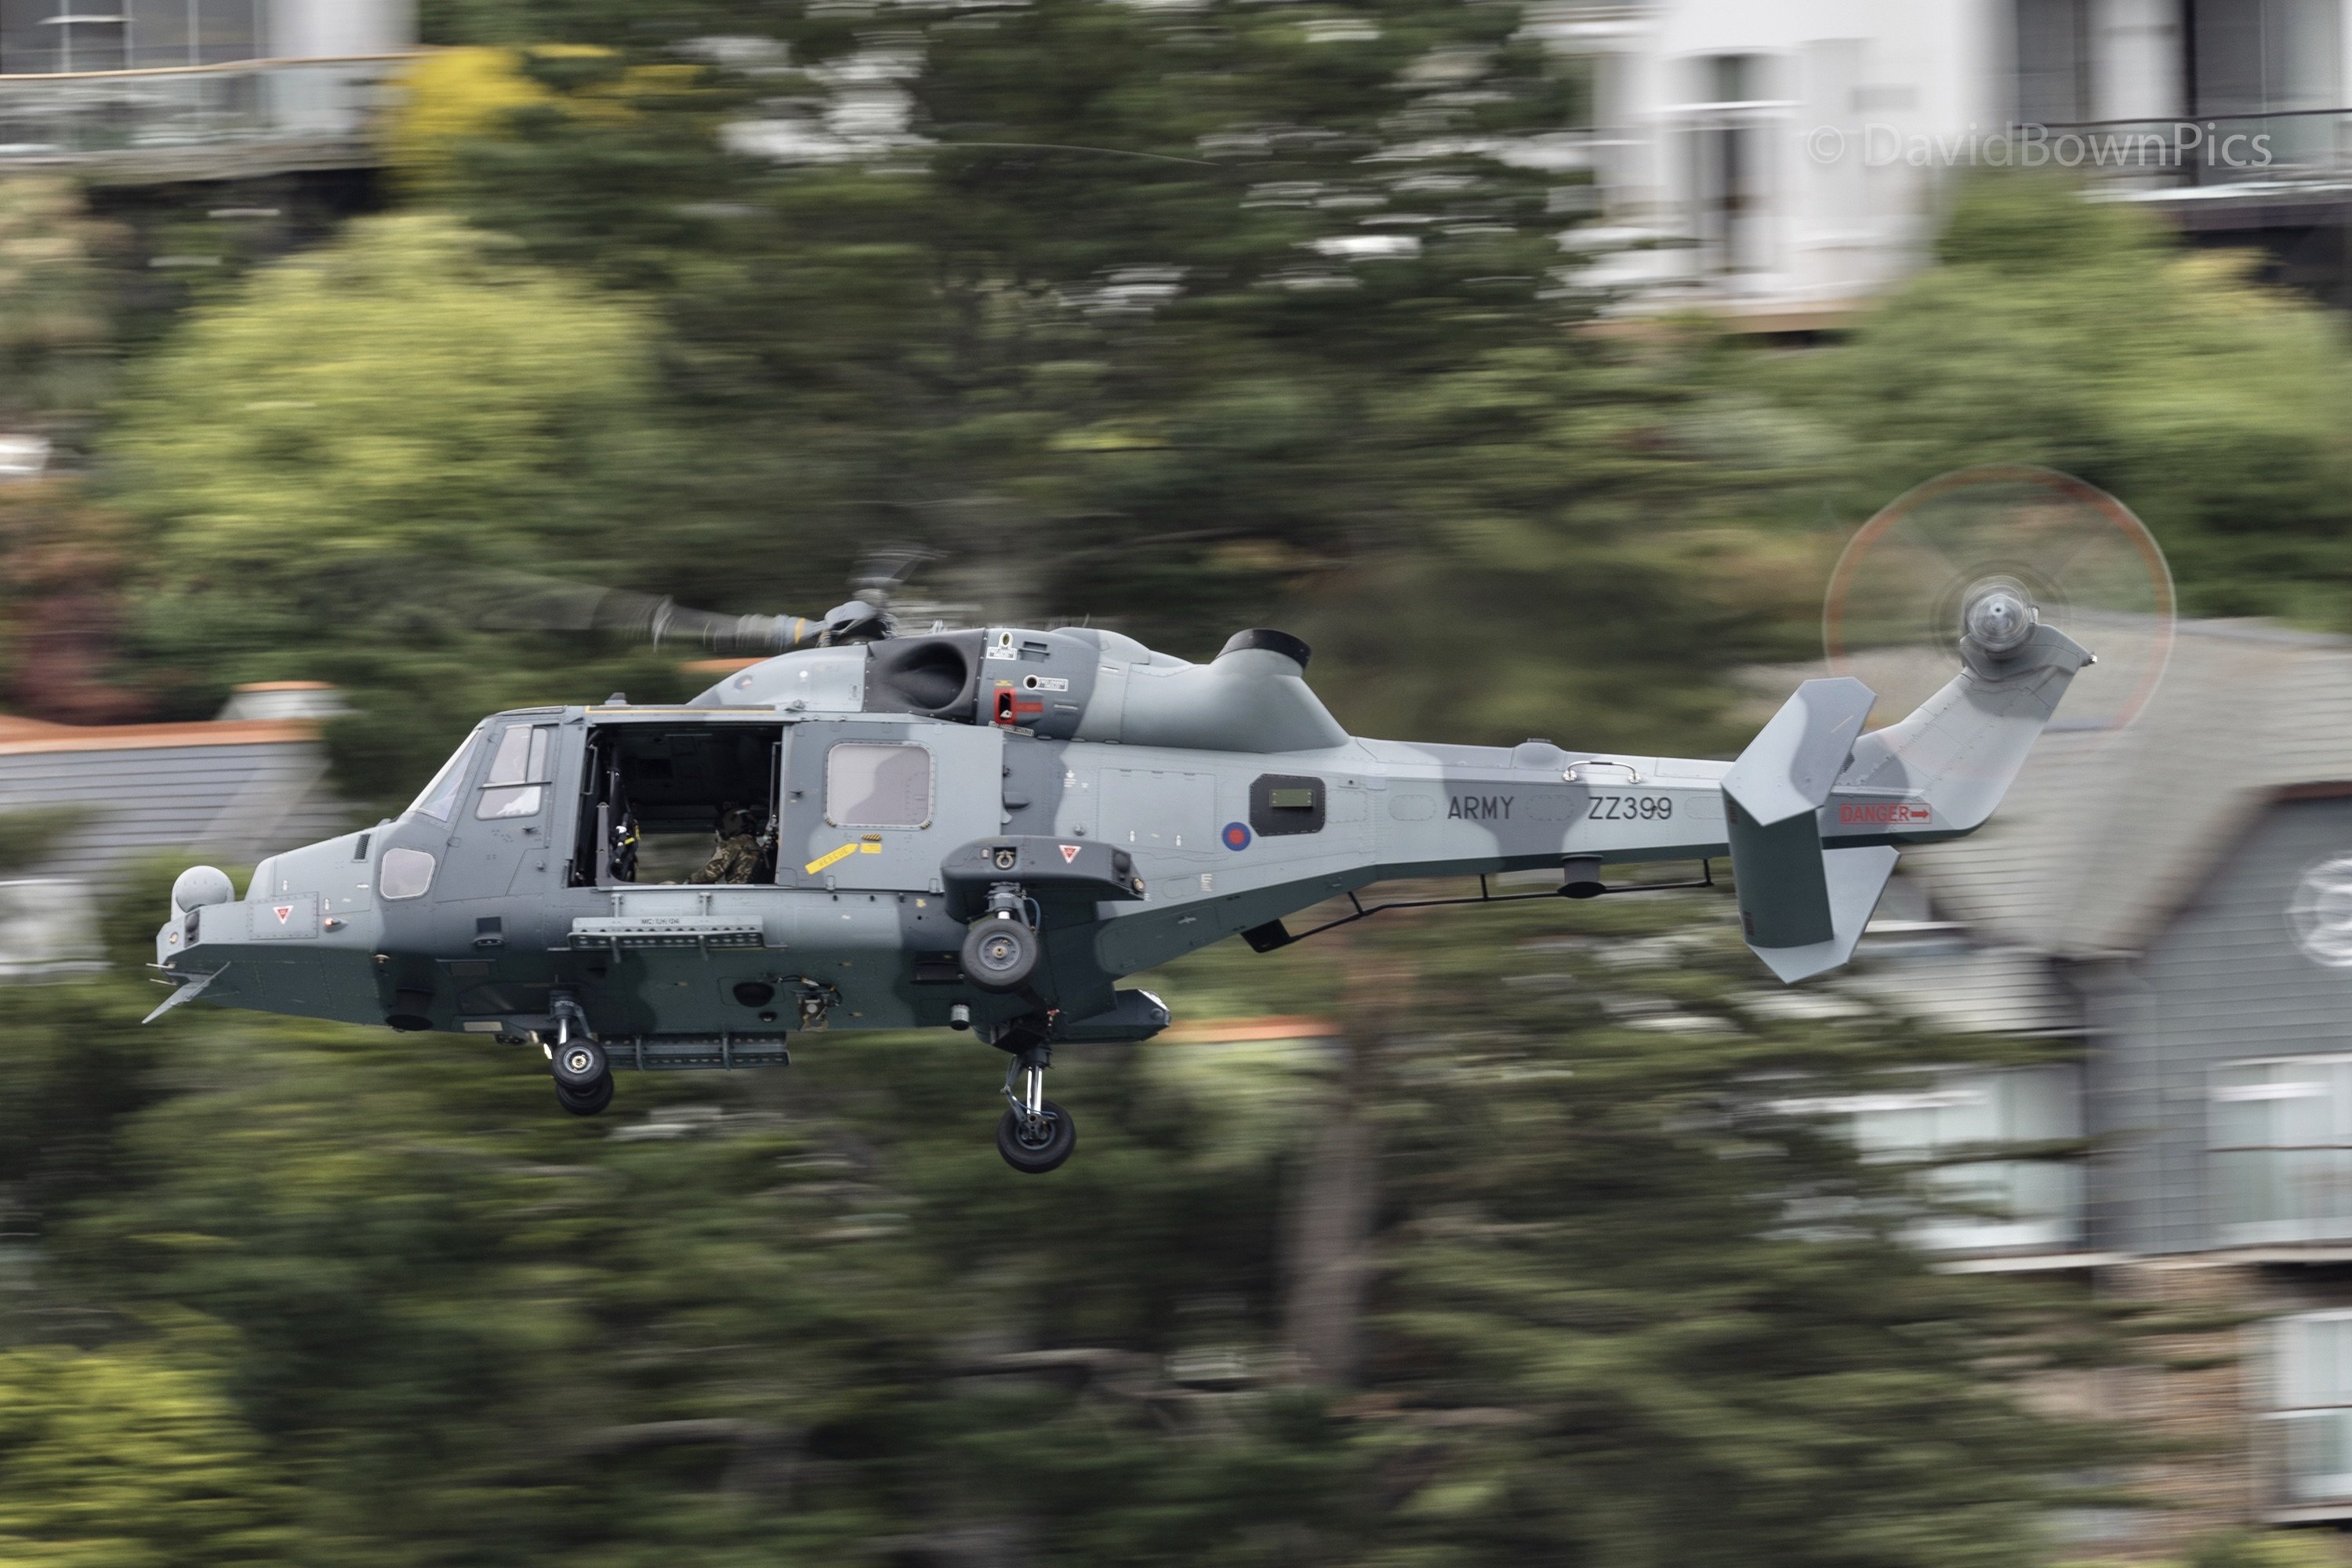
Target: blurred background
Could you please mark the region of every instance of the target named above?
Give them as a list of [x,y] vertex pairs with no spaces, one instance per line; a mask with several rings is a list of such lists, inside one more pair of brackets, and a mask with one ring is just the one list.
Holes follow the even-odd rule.
[[[2340,0],[0,0],[0,1561],[83,1568],[194,1563],[1748,1565],[1906,1568],[2122,1561],[2252,1568],[2352,1562],[2352,6]],[[2131,727],[2053,731],[1986,834],[1908,857],[1850,972],[1783,991],[1739,944],[1720,892],[1391,918],[1272,956],[1216,948],[1153,977],[1181,1022],[1151,1043],[1065,1050],[1055,1087],[1087,1125],[1080,1157],[1043,1181],[1006,1172],[988,1147],[994,1060],[967,1037],[803,1037],[790,1069],[632,1079],[606,1117],[572,1121],[511,1048],[189,1008],[143,1031],[149,938],[189,857],[235,865],[395,812],[485,710],[541,701],[685,699],[715,670],[534,616],[546,578],[742,612],[822,613],[878,542],[933,551],[900,609],[955,624],[1108,625],[1190,658],[1258,624],[1308,638],[1318,689],[1358,734],[1726,757],[1822,656],[1822,592],[1853,531],[1911,486],[1981,463],[2048,465],[2121,497],[2169,553],[2183,617],[2165,681]]]

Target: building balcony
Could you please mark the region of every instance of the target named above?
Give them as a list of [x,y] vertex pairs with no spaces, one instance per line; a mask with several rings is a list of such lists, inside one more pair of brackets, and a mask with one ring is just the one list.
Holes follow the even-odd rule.
[[180,68],[0,76],[0,171],[65,166],[120,182],[221,178],[310,169],[367,167],[381,160],[373,132],[398,91],[397,79],[415,52],[262,60]]

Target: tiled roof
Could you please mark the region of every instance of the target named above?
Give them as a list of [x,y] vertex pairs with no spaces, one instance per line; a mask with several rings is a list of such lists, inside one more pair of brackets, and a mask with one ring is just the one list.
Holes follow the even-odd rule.
[[301,721],[239,721],[95,726],[71,726],[0,714],[0,756],[42,752],[85,752],[250,745],[259,743],[315,743],[318,732],[316,723]]
[[44,876],[80,878],[99,876],[151,849],[184,849],[234,864],[336,834],[347,827],[349,813],[326,786],[326,762],[314,724],[299,721],[232,721],[81,728],[0,717],[0,810],[79,806],[88,818],[61,837],[55,854],[37,868]]
[[1990,948],[1956,941],[1920,942],[1864,937],[1859,963],[1838,983],[1839,988],[1936,1029],[1956,1033],[2074,1034],[2082,1028],[2080,1003],[2056,981],[2045,955],[2021,948]]

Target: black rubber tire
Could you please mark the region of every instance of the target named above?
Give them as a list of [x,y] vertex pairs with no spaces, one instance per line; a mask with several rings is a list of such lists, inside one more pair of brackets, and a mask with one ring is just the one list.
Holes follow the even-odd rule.
[[614,1090],[614,1079],[608,1070],[598,1079],[584,1088],[573,1088],[558,1080],[555,1085],[556,1097],[562,1108],[572,1115],[584,1117],[598,1114],[611,1103]]
[[1007,1164],[1024,1173],[1043,1173],[1056,1169],[1069,1158],[1076,1146],[1075,1122],[1067,1111],[1050,1099],[1041,1102],[1049,1119],[1050,1134],[1044,1144],[1030,1143],[1024,1137],[1025,1119],[1008,1106],[1000,1121],[997,1133],[998,1151]]
[[1020,921],[991,918],[973,922],[962,944],[960,965],[970,983],[987,992],[1004,993],[1017,991],[1025,984],[1036,968],[1041,948],[1037,932]]
[[579,1038],[556,1047],[551,1060],[551,1071],[558,1084],[583,1090],[609,1075],[609,1063],[604,1048],[592,1039]]

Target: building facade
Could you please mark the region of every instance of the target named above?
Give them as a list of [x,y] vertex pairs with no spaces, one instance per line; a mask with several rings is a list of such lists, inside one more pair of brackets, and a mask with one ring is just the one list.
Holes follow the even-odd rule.
[[2283,277],[2352,304],[2343,177],[2352,159],[2345,83],[2352,79],[2352,0],[1908,0],[1897,6],[1854,0],[1671,0],[1611,5],[1557,0],[1532,25],[1590,74],[1594,107],[1589,153],[1603,219],[1588,279],[1628,289],[1636,307],[1706,302],[1737,314],[1811,316],[1825,321],[1917,266],[1955,172],[1978,164],[2074,168],[2110,199],[2148,203],[2194,236],[2269,248]]
[[1914,852],[1866,938],[1856,971],[1837,984],[1942,1030],[2040,1036],[2066,1059],[2021,1071],[1955,1073],[1845,1107],[1862,1145],[1886,1157],[1922,1161],[2006,1143],[2019,1154],[1941,1167],[1933,1179],[1967,1206],[1919,1235],[1950,1269],[2071,1274],[2102,1296],[2158,1302],[2208,1320],[2174,1349],[2197,1369],[2116,1377],[2093,1405],[2189,1446],[2196,1455],[2151,1479],[2182,1510],[2121,1528],[2182,1537],[2226,1523],[2352,1524],[2352,643],[2237,622],[2183,626],[2163,686],[2130,730],[2049,732],[1993,823],[1975,837]]
[[365,132],[388,98],[393,77],[417,37],[414,0],[0,0],[0,166],[78,165],[130,178],[215,178],[297,169],[364,166],[376,158]]

